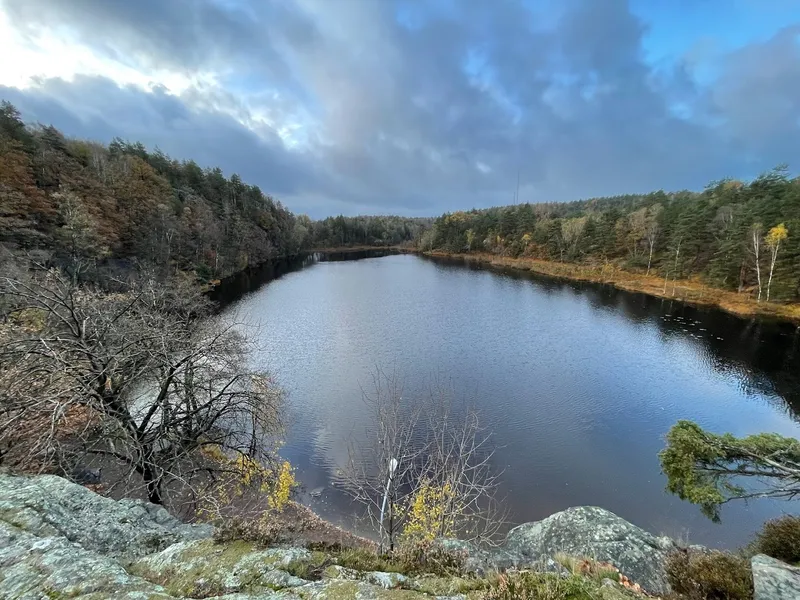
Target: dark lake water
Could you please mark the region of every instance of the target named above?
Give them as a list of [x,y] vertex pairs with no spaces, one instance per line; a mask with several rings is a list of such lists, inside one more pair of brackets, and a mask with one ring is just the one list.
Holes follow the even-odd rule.
[[[283,454],[292,461],[306,490],[325,486],[319,498],[303,492],[301,498],[323,516],[352,528],[355,509],[336,485],[338,469],[347,462],[348,438],[368,427],[361,394],[376,366],[402,374],[407,393],[421,393],[434,377],[449,379],[458,400],[476,405],[499,447],[495,457],[513,524],[536,520],[573,505],[599,505],[653,532],[713,546],[734,547],[745,544],[764,520],[785,512],[797,512],[800,504],[760,501],[730,504],[723,509],[721,525],[709,522],[696,507],[667,494],[657,458],[665,433],[678,419],[691,418],[710,430],[740,435],[768,431],[800,437],[800,332],[792,325],[739,319],[721,312],[619,291],[609,286],[557,281],[410,255],[393,255],[359,260],[306,260],[300,268],[272,267],[230,284],[224,293],[240,297],[225,309],[258,324],[262,350],[255,358],[256,366],[270,371],[288,392],[290,425]],[[289,270],[267,284],[260,283]]]

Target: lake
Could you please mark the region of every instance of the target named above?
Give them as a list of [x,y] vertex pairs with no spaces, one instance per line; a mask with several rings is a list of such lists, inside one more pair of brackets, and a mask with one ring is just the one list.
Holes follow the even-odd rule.
[[[368,425],[361,390],[369,385],[376,366],[403,376],[406,394],[423,394],[433,379],[448,380],[458,401],[474,405],[493,432],[495,468],[502,471],[502,490],[513,524],[540,519],[572,505],[599,505],[652,532],[711,546],[734,548],[747,542],[765,519],[800,508],[799,504],[763,501],[725,505],[721,524],[710,523],[696,507],[667,494],[657,458],[666,431],[679,419],[693,419],[712,431],[740,435],[768,431],[800,437],[800,333],[795,325],[740,319],[722,312],[621,291],[604,285],[550,280],[519,272],[502,272],[456,261],[405,254],[354,260],[323,260],[316,256],[288,268],[271,266],[240,278],[225,287],[226,312],[259,324],[259,345],[254,366],[270,371],[287,392],[290,424],[282,453],[294,464],[304,487],[300,498],[324,517],[353,529],[355,510],[337,484],[339,468],[347,462],[348,437],[360,435]],[[313,498],[307,491],[324,486]]]

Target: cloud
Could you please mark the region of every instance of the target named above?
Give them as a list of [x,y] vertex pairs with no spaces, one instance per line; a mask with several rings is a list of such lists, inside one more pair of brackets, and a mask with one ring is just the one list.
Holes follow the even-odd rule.
[[519,172],[522,201],[546,201],[658,189],[695,188],[722,176],[751,176],[789,159],[800,119],[800,66],[797,25],[774,31],[772,37],[704,57],[695,44],[665,63],[649,64],[643,49],[650,25],[623,0],[522,1],[440,0],[284,0],[195,0],[125,2],[37,0],[0,0],[0,9],[16,26],[17,43],[42,53],[56,40],[93,55],[80,72],[35,79],[0,91],[29,117],[54,124],[71,134],[106,140],[116,135],[159,146],[171,154],[235,172],[312,216],[363,212],[435,214],[448,210],[510,202]]
[[314,187],[313,162],[306,162],[288,150],[278,134],[263,127],[256,133],[227,114],[207,107],[193,108],[179,97],[168,94],[163,88],[156,87],[146,90],[133,86],[119,86],[107,78],[79,76],[70,82],[58,79],[48,79],[24,91],[0,86],[0,96],[25,109],[32,118],[43,123],[52,123],[76,136],[107,142],[117,135],[131,140],[141,139],[173,156],[191,159],[208,166],[219,166],[229,173],[237,172],[248,182],[270,182],[264,191],[278,195],[299,194]]

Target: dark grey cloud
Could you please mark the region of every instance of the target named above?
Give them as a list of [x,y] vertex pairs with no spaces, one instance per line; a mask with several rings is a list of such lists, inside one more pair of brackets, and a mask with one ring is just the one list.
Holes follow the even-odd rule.
[[521,200],[546,201],[658,189],[696,188],[720,176],[748,176],[798,157],[795,142],[800,124],[800,25],[789,26],[768,40],[742,47],[714,63],[715,79],[702,81],[697,77],[696,50],[665,64],[648,64],[642,49],[648,26],[632,13],[626,0],[504,1],[374,0],[188,0],[127,2],[106,0],[0,0],[1,6],[26,33],[58,26],[98,54],[141,69],[167,68],[185,75],[216,72],[219,85],[197,83],[175,96],[160,88],[121,87],[104,78],[78,77],[74,81],[46,80],[24,90],[0,89],[0,94],[17,103],[26,115],[61,127],[69,133],[103,139],[118,135],[158,146],[176,156],[234,171],[287,201],[292,208],[318,216],[338,212],[397,212],[421,214],[509,202],[520,170]]

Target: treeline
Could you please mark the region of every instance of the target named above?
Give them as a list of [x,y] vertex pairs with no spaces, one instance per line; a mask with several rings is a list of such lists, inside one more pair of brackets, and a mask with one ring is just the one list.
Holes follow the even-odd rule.
[[432,218],[411,218],[395,216],[362,216],[352,217],[336,216],[313,222],[311,230],[312,239],[315,247],[340,247],[364,245],[369,246],[391,246],[420,241],[422,234],[434,223]]
[[454,252],[487,252],[498,255],[590,264],[614,263],[624,268],[672,279],[696,277],[715,287],[749,293],[762,299],[793,301],[800,299],[800,178],[790,179],[785,167],[779,167],[748,183],[729,179],[712,183],[702,192],[654,193],[603,198],[566,203],[524,204],[443,214],[421,238],[420,249]]
[[295,215],[256,186],[244,183],[236,173],[226,178],[220,168],[202,168],[192,160],[177,161],[159,150],[150,151],[141,144],[115,139],[109,144],[67,138],[54,126],[27,126],[14,106],[7,102],[0,103],[0,244],[29,253],[44,251],[45,262],[67,269],[76,280],[98,278],[101,272],[128,270],[132,263],[144,264],[152,270],[193,272],[200,280],[212,280],[277,257],[293,255],[310,248],[336,244],[390,245],[412,240],[419,232],[414,220],[395,217],[334,218],[315,223],[305,215]]

